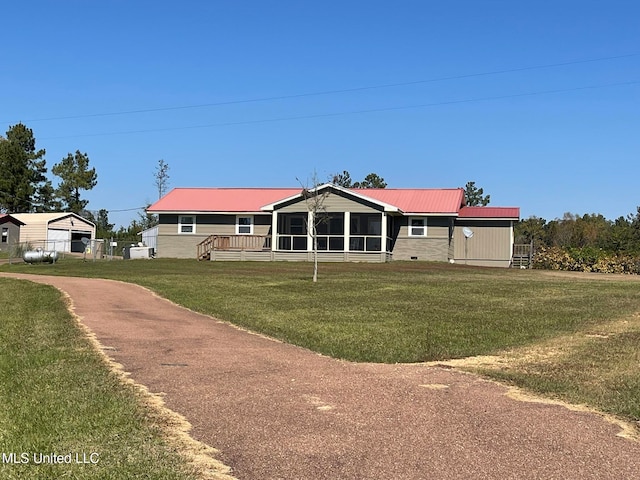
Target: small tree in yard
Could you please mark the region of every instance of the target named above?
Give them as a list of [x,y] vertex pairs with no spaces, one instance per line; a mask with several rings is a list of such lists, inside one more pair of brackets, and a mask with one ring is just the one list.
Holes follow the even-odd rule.
[[328,220],[328,216],[324,203],[330,192],[326,189],[323,193],[318,191],[318,179],[315,172],[312,178],[313,188],[309,188],[302,185],[303,188],[301,192],[307,206],[307,210],[311,213],[311,221],[309,225],[307,220],[307,229],[311,232],[312,240],[312,248],[314,261],[313,276],[313,282],[316,283],[318,276],[318,259],[317,236],[317,227]]

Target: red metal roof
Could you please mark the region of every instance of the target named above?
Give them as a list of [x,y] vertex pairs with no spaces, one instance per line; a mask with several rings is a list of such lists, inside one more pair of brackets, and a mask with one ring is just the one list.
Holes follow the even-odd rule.
[[[260,212],[262,207],[276,203],[301,193],[301,188],[175,188],[148,209],[150,213],[163,212]],[[379,202],[396,207],[406,214],[457,214],[469,218],[519,218],[519,208],[483,207],[462,207],[464,200],[464,189],[348,189],[356,194],[370,199],[375,202]]]
[[490,218],[513,219],[520,219],[520,211],[519,207],[502,207],[464,206],[459,213],[459,218]]
[[175,188],[148,209],[150,213],[157,212],[259,212],[262,206],[293,196],[301,192],[301,188],[179,188]]
[[404,213],[414,213],[453,214],[457,213],[463,203],[464,195],[464,189],[458,189],[351,189],[359,194],[397,207]]

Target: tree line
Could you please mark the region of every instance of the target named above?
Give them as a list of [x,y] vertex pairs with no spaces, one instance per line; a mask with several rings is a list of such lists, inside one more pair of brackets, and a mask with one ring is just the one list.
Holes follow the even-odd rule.
[[[45,149],[37,149],[33,130],[21,123],[9,127],[5,135],[0,137],[0,213],[11,213],[73,212],[95,223],[97,238],[113,238],[125,240],[137,240],[137,233],[156,224],[157,217],[141,211],[129,226],[114,230],[114,224],[109,222],[109,213],[107,209],[101,209],[97,211],[87,209],[88,201],[82,197],[83,192],[93,189],[97,184],[98,175],[95,168],[91,168],[89,156],[78,150],[68,155],[52,166],[51,172],[58,180],[56,186],[47,176],[48,172]],[[154,175],[154,183],[158,191],[158,199],[167,191],[169,175],[169,165],[163,160],[159,160]]]
[[53,165],[51,172],[60,179],[55,187],[48,177],[45,157],[46,149],[36,149],[36,141],[32,130],[21,123],[9,127],[5,137],[0,136],[0,207],[0,211],[7,213],[26,213],[64,211],[81,214],[89,202],[81,198],[81,190],[90,190],[97,185],[97,174],[95,168],[89,168],[89,156],[78,150],[74,153],[70,153],[58,163]]
[[[98,237],[136,238],[137,233],[157,223],[157,218],[145,212],[139,213],[129,226],[114,230],[105,208],[95,212],[86,209],[88,201],[82,198],[82,191],[92,190],[97,184],[97,173],[95,168],[90,168],[88,155],[78,150],[69,154],[51,167],[51,173],[59,179],[56,186],[47,176],[46,149],[37,149],[33,131],[21,122],[7,129],[6,137],[0,136],[0,213],[72,212],[83,216],[96,224]],[[600,214],[579,215],[566,212],[561,219],[548,220],[535,216],[522,220],[515,225],[515,243],[533,244],[535,248],[595,249],[610,253],[640,256],[640,206],[636,212],[610,221]],[[345,170],[330,176],[329,182],[347,188],[386,188],[387,184],[382,176],[371,172],[361,181],[353,181],[349,172]],[[466,205],[489,205],[490,196],[472,182],[468,182],[464,188]],[[158,190],[158,199],[167,191],[169,165],[163,160],[159,160],[154,175],[154,183]]]
[[627,254],[635,256],[640,255],[640,207],[637,207],[636,212],[610,221],[600,214],[587,214],[581,215],[565,213],[562,218],[549,221],[535,216],[520,221],[515,227],[515,243],[533,243],[535,247],[556,247],[564,249],[583,249],[588,248],[597,249],[611,253]]

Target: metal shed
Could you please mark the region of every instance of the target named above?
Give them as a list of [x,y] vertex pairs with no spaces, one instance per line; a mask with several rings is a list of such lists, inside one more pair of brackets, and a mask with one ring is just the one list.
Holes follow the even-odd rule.
[[83,237],[94,241],[96,227],[93,223],[77,214],[68,212],[58,212],[56,213],[36,213],[14,214],[15,218],[24,223],[20,232],[20,242],[24,243],[28,242],[33,248],[40,248],[62,252],[84,252],[85,245],[82,241]]

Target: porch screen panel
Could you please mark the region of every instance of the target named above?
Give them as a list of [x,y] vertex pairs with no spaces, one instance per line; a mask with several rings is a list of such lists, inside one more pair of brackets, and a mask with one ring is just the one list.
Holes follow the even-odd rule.
[[307,212],[300,212],[298,213],[283,213],[278,215],[277,236],[277,246],[278,250],[290,250],[307,251]]
[[318,250],[340,251],[344,251],[344,213],[330,213],[324,217],[320,217],[316,227],[318,246]]
[[382,247],[382,214],[373,214],[351,213],[350,236],[350,250],[355,251],[381,251]]

